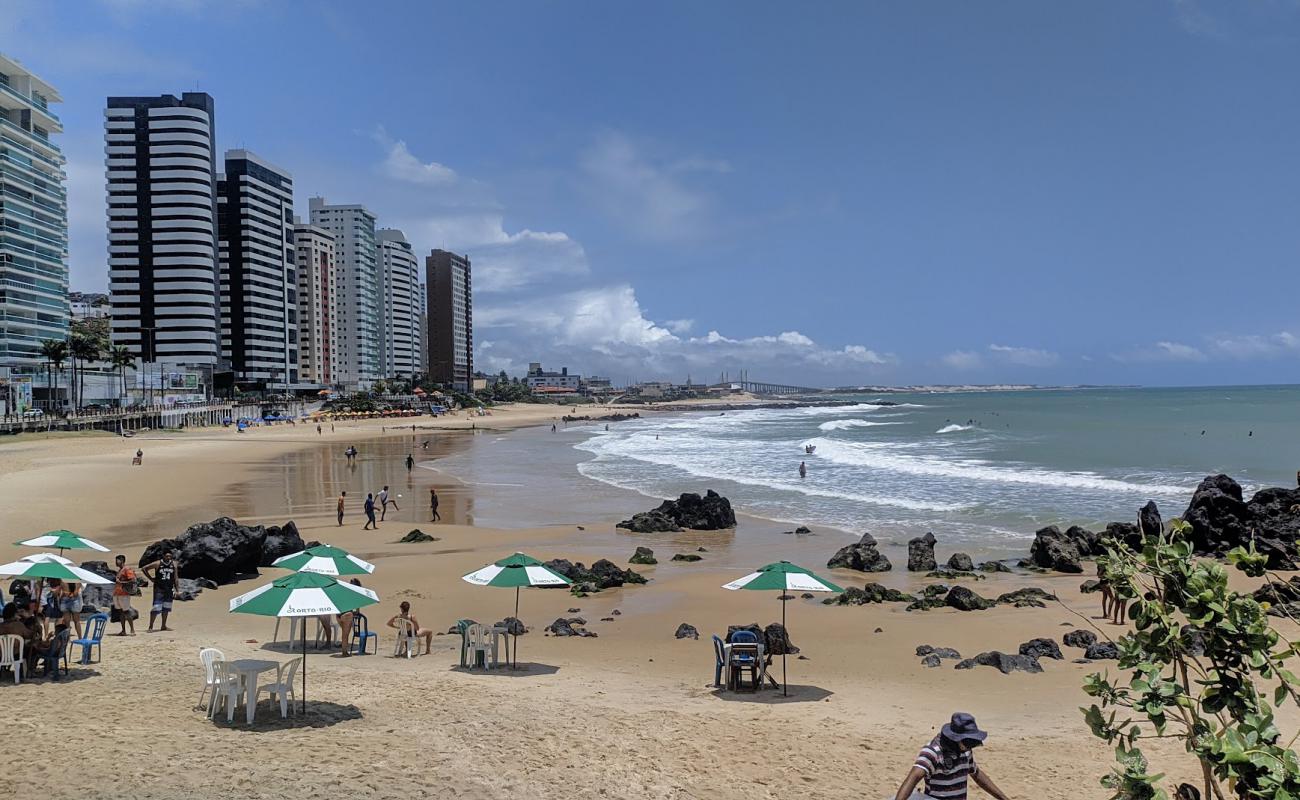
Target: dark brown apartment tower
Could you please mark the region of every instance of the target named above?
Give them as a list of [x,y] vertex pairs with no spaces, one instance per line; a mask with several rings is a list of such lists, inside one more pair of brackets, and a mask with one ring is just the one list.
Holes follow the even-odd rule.
[[467,257],[435,248],[426,259],[427,322],[428,328],[426,365],[431,380],[449,385],[458,391],[469,392],[472,384],[473,360],[471,262]]

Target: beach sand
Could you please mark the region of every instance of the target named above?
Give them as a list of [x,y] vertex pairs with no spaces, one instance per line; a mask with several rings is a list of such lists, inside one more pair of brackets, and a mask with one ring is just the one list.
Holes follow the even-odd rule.
[[[146,634],[147,596],[136,599],[139,636],[105,638],[102,662],[72,669],[72,681],[0,686],[10,742],[32,742],[35,757],[3,778],[15,796],[153,798],[324,796],[393,797],[431,793],[449,797],[644,798],[891,797],[918,751],[955,710],[972,712],[991,735],[977,760],[1012,798],[1104,798],[1098,779],[1110,769],[1112,750],[1087,732],[1077,707],[1089,701],[1079,688],[1086,674],[1108,666],[1071,664],[1082,652],[1065,647],[1066,661],[1043,660],[1044,674],[923,668],[913,650],[922,644],[957,648],[966,657],[993,648],[1014,653],[1020,642],[1096,623],[1098,600],[1078,593],[1081,576],[994,575],[971,586],[986,597],[1031,584],[1059,593],[1064,605],[964,613],[949,609],[909,614],[898,604],[827,608],[817,599],[789,603],[789,632],[805,656],[789,659],[791,693],[723,694],[712,688],[714,657],[710,637],[730,624],[780,621],[777,593],[722,591],[720,585],[767,561],[785,557],[850,586],[878,579],[897,586],[915,585],[904,572],[873,576],[819,569],[845,540],[842,535],[784,536],[778,523],[744,517],[740,531],[637,535],[613,529],[618,517],[570,525],[488,528],[472,524],[477,494],[437,464],[480,430],[547,424],[564,409],[525,405],[482,417],[419,421],[420,430],[380,432],[386,421],[342,424],[319,438],[311,426],[115,437],[38,438],[0,443],[0,502],[5,510],[4,561],[25,554],[8,541],[65,526],[137,559],[145,544],[224,514],[247,524],[295,521],[304,537],[341,546],[378,565],[366,582],[383,600],[367,614],[380,635],[378,656],[344,658],[308,648],[308,715],[283,721],[264,698],[253,726],[210,721],[195,707],[201,688],[198,648],[215,645],[229,657],[295,658],[281,645],[270,644],[275,620],[226,613],[229,599],[281,574],[277,569],[176,605],[172,632]],[[394,659],[392,631],[381,626],[405,598],[424,626],[444,631],[460,617],[494,623],[513,612],[514,593],[461,582],[460,575],[518,549],[540,558],[625,561],[642,544],[655,548],[660,564],[636,568],[652,581],[579,599],[559,590],[525,590],[520,615],[532,630],[520,642],[521,671],[467,673],[456,669],[458,637],[436,635],[432,655]],[[395,484],[403,505],[375,532],[363,532],[359,503],[379,479]],[[561,616],[582,616],[599,638],[552,638],[542,628]],[[432,443],[408,480],[397,453],[427,437]],[[335,526],[332,500],[343,487],[354,501],[344,528]],[[445,523],[429,524],[426,515],[428,485],[438,486]],[[440,540],[400,545],[396,540],[416,526]],[[708,549],[699,563],[671,563],[672,553]],[[348,469],[340,454],[350,443],[362,450],[357,469]],[[699,641],[672,636],[681,621],[699,628]],[[1171,756],[1175,777],[1186,771],[1186,758],[1155,746]],[[653,505],[632,495],[625,516]],[[142,468],[127,466],[137,446],[146,451]]]

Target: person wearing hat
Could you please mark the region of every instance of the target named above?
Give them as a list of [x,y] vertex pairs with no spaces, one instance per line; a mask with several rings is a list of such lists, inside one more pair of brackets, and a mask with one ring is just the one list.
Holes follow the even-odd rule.
[[966,800],[968,779],[973,778],[977,786],[997,800],[1007,800],[1007,796],[997,787],[988,775],[977,767],[972,750],[983,743],[988,734],[978,728],[974,717],[967,713],[959,712],[952,715],[950,723],[944,725],[939,736],[920,750],[915,763],[896,794],[896,800],[909,800],[919,782],[925,781],[925,797],[937,800]]

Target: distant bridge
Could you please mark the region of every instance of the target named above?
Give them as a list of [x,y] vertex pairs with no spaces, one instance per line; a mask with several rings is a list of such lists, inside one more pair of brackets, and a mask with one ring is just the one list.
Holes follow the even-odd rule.
[[794,395],[818,393],[823,390],[817,388],[750,381],[749,380],[729,382],[730,387],[737,387],[743,391],[755,394],[770,395]]

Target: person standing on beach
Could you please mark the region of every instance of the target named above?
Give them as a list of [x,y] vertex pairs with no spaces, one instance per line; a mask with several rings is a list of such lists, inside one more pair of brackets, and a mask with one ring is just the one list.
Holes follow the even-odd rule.
[[322,426],[319,424],[316,425],[316,431],[317,429],[318,436],[322,435]]
[[130,635],[135,636],[133,612],[131,606],[131,596],[136,584],[135,572],[127,565],[126,555],[118,554],[115,559],[115,564],[117,568],[113,592],[113,608],[117,614],[121,629],[119,636],[127,636],[127,626],[130,625]]
[[400,511],[400,507],[396,504],[395,499],[390,497],[389,488],[386,484],[379,494],[379,498],[381,505],[381,510],[380,521],[385,520],[387,507],[390,503],[394,506],[395,510]]
[[141,570],[152,583],[153,593],[148,632],[153,632],[156,619],[161,615],[161,631],[171,631],[167,626],[168,618],[173,606],[175,594],[179,587],[179,569],[171,551],[165,551],[160,560],[143,566]]
[[973,778],[978,787],[997,800],[1008,800],[1007,796],[997,787],[989,776],[976,765],[972,750],[983,743],[987,734],[978,728],[974,716],[959,711],[952,715],[950,723],[944,725],[939,736],[921,749],[913,766],[895,795],[895,800],[907,800],[912,797],[916,787],[923,779],[925,784],[924,796],[938,800],[966,800],[968,779]]
[[364,511],[367,518],[367,524],[363,526],[363,530],[373,529],[377,530],[377,524],[375,514],[375,501],[372,493],[368,493],[364,505]]
[[439,499],[435,487],[430,487],[431,521],[440,521],[440,515],[438,510],[439,506]]
[[337,525],[342,527],[345,509],[345,500],[347,493],[343,490],[337,500]]
[[413,454],[408,453],[405,462],[408,473],[412,471],[414,464]]

